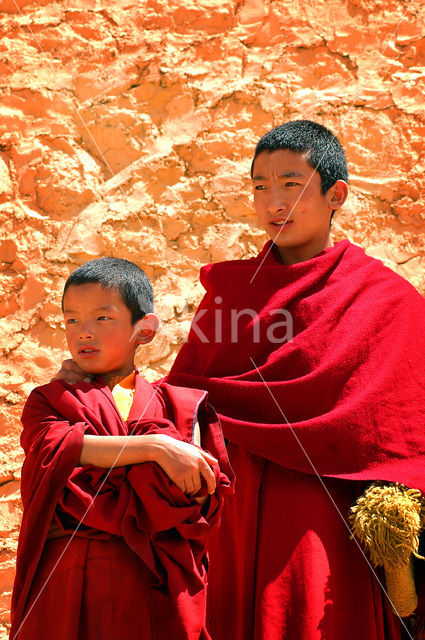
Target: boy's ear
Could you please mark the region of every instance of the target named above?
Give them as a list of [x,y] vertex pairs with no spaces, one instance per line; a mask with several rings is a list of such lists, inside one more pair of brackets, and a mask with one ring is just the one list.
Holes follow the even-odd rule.
[[329,204],[333,211],[340,208],[346,200],[348,195],[348,186],[346,182],[342,180],[337,180],[334,185],[330,189],[328,193],[330,197]]
[[159,324],[159,320],[156,314],[152,313],[148,313],[141,319],[135,323],[133,330],[132,339],[136,339],[136,344],[146,344],[150,342],[155,336],[158,329]]

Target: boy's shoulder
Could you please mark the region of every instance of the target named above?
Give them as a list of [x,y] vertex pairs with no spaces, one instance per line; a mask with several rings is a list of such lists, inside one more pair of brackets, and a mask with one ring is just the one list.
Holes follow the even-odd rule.
[[[370,255],[360,246],[349,242],[350,253],[358,267],[359,271],[364,270],[363,278],[369,287],[378,287],[383,290],[387,289],[391,294],[391,298],[395,300],[412,299],[420,303],[425,302],[424,298],[411,282],[397,272],[390,266],[378,258]],[[351,276],[353,272],[347,272],[347,277]]]
[[273,243],[268,240],[258,255],[251,258],[213,263],[201,268],[200,280],[205,289],[212,296],[217,295],[224,296],[227,291],[233,301],[237,298],[261,295],[263,288],[267,290],[286,288],[296,283],[303,284],[303,289],[306,294],[313,288],[320,285],[324,292],[332,292],[332,285],[346,287],[351,291],[356,291],[358,295],[370,295],[373,290],[382,304],[412,304],[421,307],[425,302],[424,298],[411,283],[379,259],[370,255],[360,246],[344,238],[308,261],[297,263],[288,267],[277,257]]
[[201,389],[182,386],[168,382],[168,378],[165,378],[157,382],[152,383],[152,387],[156,393],[168,399],[175,408],[190,412],[193,416],[206,399],[208,395],[206,391]]
[[25,405],[27,405],[38,400],[41,398],[49,399],[47,398],[53,397],[63,390],[67,385],[63,380],[58,379],[54,379],[49,382],[42,385],[37,386],[32,389],[26,401]]
[[32,392],[47,393],[55,389],[58,389],[62,387],[71,386],[63,380],[56,378],[46,383],[37,386],[32,389]]
[[86,382],[69,383],[64,380],[54,378],[50,382],[34,387],[30,393],[28,400],[32,396],[42,396],[48,398],[52,397],[53,398],[58,396],[58,394],[63,394],[64,391],[71,393],[71,394],[84,386],[85,390],[92,384]]
[[94,400],[96,403],[100,390],[90,383],[86,382],[79,382],[72,384],[60,379],[54,379],[47,383],[36,387],[32,389],[24,405],[22,413],[23,417],[30,414],[45,413],[51,410],[53,414],[61,415],[65,415],[68,410],[72,409],[79,404],[91,404]]
[[199,412],[205,409],[208,393],[204,390],[182,386],[168,376],[152,384],[155,391],[163,400],[165,412],[168,418],[172,420],[178,430],[182,435],[190,440],[193,435],[193,430],[198,419]]

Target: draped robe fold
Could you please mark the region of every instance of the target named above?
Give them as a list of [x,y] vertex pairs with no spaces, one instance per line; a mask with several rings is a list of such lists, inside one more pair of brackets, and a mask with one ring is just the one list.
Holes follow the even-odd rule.
[[[166,383],[151,385],[136,374],[135,394],[128,420],[123,421],[108,387],[101,380],[71,385],[58,380],[33,390],[24,408],[21,442],[26,455],[23,467],[21,489],[24,511],[18,547],[17,568],[12,601],[12,639],[60,638],[64,640],[130,640],[138,638],[193,640],[209,637],[205,629],[206,542],[212,528],[218,524],[224,494],[230,487],[232,475],[219,425],[210,416],[205,393],[195,389],[177,389]],[[202,443],[220,462],[214,468],[217,486],[205,514],[197,502],[185,496],[155,463],[144,463],[108,470],[89,465],[79,466],[84,434],[104,435],[138,435],[160,433],[191,442],[196,418],[200,423]],[[45,542],[52,522],[69,535]],[[37,611],[50,611],[46,620],[40,620]],[[61,572],[68,571],[69,583],[60,577]],[[84,610],[83,599],[89,603]]]
[[215,640],[387,640],[400,638],[400,627],[380,586],[381,574],[373,571],[348,530],[349,507],[370,480],[396,481],[425,492],[425,301],[409,283],[346,239],[307,261],[288,266],[283,264],[270,241],[256,258],[209,265],[201,269],[201,282],[207,290],[193,321],[189,337],[179,353],[167,381],[208,390],[210,401],[218,414],[228,446],[229,457],[236,476],[236,493],[225,502],[221,527],[212,540],[209,585],[209,629]]

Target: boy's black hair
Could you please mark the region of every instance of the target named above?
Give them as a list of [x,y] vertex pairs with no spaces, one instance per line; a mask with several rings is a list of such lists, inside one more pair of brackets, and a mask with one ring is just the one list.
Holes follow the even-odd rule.
[[153,313],[154,309],[152,286],[145,272],[135,264],[125,259],[109,257],[104,257],[99,259],[92,260],[82,265],[71,274],[65,283],[62,300],[62,311],[63,309],[63,298],[70,285],[80,285],[90,283],[99,283],[103,288],[118,291],[124,303],[132,313],[132,325],[149,313]]
[[320,174],[322,194],[324,194],[334,185],[337,180],[348,182],[348,170],[344,151],[337,137],[328,129],[322,125],[309,120],[295,120],[283,124],[267,132],[257,143],[251,167],[251,178],[253,177],[254,163],[257,156],[263,151],[271,152],[283,149],[306,154],[306,159],[310,166]]

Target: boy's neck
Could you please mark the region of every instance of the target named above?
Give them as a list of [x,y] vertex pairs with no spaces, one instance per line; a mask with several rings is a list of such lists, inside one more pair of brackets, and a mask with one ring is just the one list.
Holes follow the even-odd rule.
[[279,253],[284,264],[289,266],[298,263],[306,261],[312,258],[328,248],[334,246],[332,238],[329,233],[325,238],[318,239],[317,241],[306,246],[288,247],[278,247]]
[[100,376],[107,385],[111,390],[118,384],[120,384],[126,388],[132,388],[131,379],[132,381],[132,375],[134,371],[134,366],[133,368],[125,372],[118,374],[114,373],[110,374],[106,373],[107,374],[100,374]]

